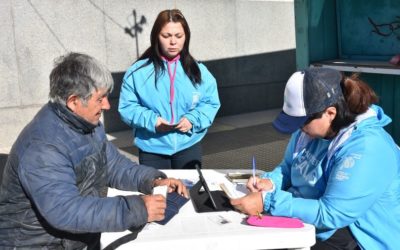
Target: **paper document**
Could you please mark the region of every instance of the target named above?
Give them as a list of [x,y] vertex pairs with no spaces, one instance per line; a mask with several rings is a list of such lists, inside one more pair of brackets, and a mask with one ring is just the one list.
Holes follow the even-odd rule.
[[245,185],[243,184],[237,184],[226,182],[225,183],[221,183],[220,186],[221,188],[230,199],[235,199],[240,198],[244,196],[249,193],[249,192]]
[[168,186],[164,185],[162,186],[157,186],[153,188],[153,195],[155,195],[159,194],[164,196],[164,198],[168,198],[167,197]]

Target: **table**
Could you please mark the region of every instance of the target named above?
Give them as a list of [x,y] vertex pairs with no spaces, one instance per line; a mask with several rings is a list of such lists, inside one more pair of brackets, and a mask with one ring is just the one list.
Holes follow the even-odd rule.
[[[135,240],[120,246],[117,250],[130,249],[144,249],[149,250],[172,249],[176,250],[183,249],[197,250],[214,249],[275,249],[280,248],[303,249],[308,249],[315,244],[315,230],[314,226],[307,224],[302,228],[291,229],[277,228],[254,227],[247,225],[244,221],[246,215],[233,211],[201,213],[196,213],[190,200],[180,210],[178,214],[174,217],[165,225],[160,225],[156,223],[148,223]],[[219,183],[224,183],[229,181],[225,178],[225,174],[230,171],[236,172],[241,170],[208,170],[203,170],[203,174],[211,190],[219,189]],[[197,182],[198,176],[196,170],[161,170],[171,177],[185,179]],[[102,249],[115,240],[131,232],[129,231],[122,232],[102,233],[101,240]],[[122,191],[114,189],[109,189],[108,196],[133,194],[132,192]]]

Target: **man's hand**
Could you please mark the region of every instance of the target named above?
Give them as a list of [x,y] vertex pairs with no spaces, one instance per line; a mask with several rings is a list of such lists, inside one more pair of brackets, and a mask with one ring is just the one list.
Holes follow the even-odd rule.
[[230,202],[235,208],[236,209],[243,213],[251,215],[258,215],[263,212],[263,202],[261,195],[263,194],[260,192],[252,192],[247,195],[241,198],[237,199],[231,199]]
[[153,184],[154,188],[156,186],[160,186],[164,185],[168,186],[168,193],[175,191],[179,194],[185,196],[186,198],[190,197],[188,196],[188,192],[185,185],[179,180],[174,178],[168,178],[164,179],[158,179],[154,180]]
[[146,196],[141,196],[145,204],[147,210],[148,216],[147,222],[158,221],[160,221],[164,219],[165,215],[166,203],[166,199],[161,195],[144,195]]
[[246,187],[252,192],[257,192],[268,191],[273,189],[273,184],[270,179],[262,179],[258,177],[255,177],[256,181],[254,186],[254,181],[253,177],[250,177],[247,183]]

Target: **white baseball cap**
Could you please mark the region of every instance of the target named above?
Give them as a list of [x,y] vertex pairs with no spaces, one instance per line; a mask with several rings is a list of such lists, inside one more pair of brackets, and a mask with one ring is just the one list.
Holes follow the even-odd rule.
[[285,88],[283,109],[273,123],[274,128],[283,133],[293,133],[302,126],[311,115],[323,111],[327,108],[337,103],[343,96],[340,84],[342,79],[342,74],[337,70],[326,68],[314,67],[316,68],[309,68],[303,71],[295,72],[289,79]]

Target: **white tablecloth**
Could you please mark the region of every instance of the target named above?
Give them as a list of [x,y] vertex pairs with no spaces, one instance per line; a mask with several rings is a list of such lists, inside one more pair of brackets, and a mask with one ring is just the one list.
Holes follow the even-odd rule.
[[[222,212],[196,213],[194,209],[191,201],[188,201],[180,210],[178,214],[165,225],[161,225],[154,223],[149,223],[138,235],[137,239],[121,246],[117,249],[142,249],[149,250],[153,249],[157,250],[166,249],[182,250],[229,249],[271,249],[282,248],[307,249],[315,243],[315,230],[313,226],[307,224],[302,228],[292,229],[276,228],[254,227],[248,225],[244,222],[246,215],[234,211]],[[203,170],[203,174],[207,182],[211,189],[218,189],[219,183],[228,181],[225,177],[226,170],[222,171],[216,170]],[[196,170],[165,170],[164,172],[171,177],[186,179],[196,182],[198,178]],[[103,248],[118,238],[131,232],[126,230],[125,232],[107,233],[103,233],[101,239],[101,244]],[[133,193],[114,189],[109,189],[109,196],[131,194]]]

